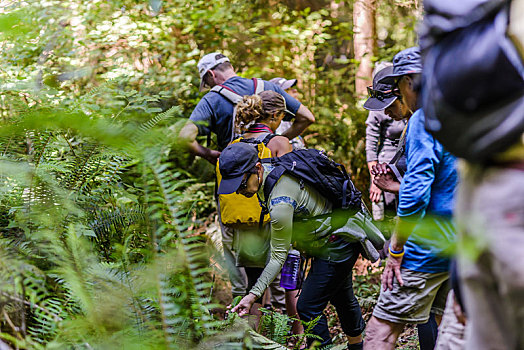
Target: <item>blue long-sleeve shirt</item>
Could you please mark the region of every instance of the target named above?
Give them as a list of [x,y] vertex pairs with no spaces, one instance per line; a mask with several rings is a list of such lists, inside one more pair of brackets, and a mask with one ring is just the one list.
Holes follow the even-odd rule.
[[456,160],[432,135],[425,130],[423,110],[419,109],[411,117],[407,128],[406,145],[407,169],[400,187],[400,198],[397,213],[403,220],[417,223],[405,246],[405,253],[402,266],[415,271],[434,273],[448,271],[449,263],[445,250],[449,248],[455,237],[455,229],[451,219],[455,189],[457,183]]

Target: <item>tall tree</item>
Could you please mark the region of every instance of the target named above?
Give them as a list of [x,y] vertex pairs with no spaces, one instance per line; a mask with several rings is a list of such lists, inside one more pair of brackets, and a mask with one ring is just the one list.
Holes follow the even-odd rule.
[[366,94],[366,88],[370,83],[373,67],[372,62],[372,58],[376,53],[376,35],[375,12],[375,0],[355,0],[353,7],[354,51],[355,59],[358,63],[356,74],[356,93],[361,96]]

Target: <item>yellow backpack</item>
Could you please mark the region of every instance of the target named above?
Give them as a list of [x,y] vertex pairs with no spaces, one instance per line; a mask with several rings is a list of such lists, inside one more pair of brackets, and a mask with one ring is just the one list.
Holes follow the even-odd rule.
[[[262,209],[256,196],[249,198],[239,194],[233,193],[231,194],[219,195],[219,200],[220,212],[222,223],[229,226],[242,225],[254,225],[259,223]],[[254,143],[258,148],[258,154],[260,159],[272,157],[270,149],[267,146],[267,144],[275,134],[268,134],[262,142]],[[218,185],[220,184],[222,177],[219,168],[219,162],[217,162],[216,170]],[[240,142],[243,138],[241,137],[230,142],[232,143]],[[264,216],[264,223],[269,222],[269,215]]]

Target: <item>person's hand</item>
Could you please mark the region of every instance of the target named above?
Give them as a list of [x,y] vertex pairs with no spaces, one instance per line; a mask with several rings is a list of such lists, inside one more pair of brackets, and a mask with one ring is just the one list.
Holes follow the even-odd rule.
[[391,173],[392,171],[387,163],[379,163],[374,165],[373,164],[371,171],[370,171],[373,176],[377,176],[384,175],[388,173]]
[[370,188],[370,200],[373,202],[378,203],[380,200],[382,192],[380,188],[378,188],[372,181]]
[[216,165],[218,159],[221,153],[221,152],[214,150],[208,149],[208,150],[204,156],[204,160],[205,159],[209,162],[214,165]]
[[234,307],[231,310],[231,312],[237,312],[239,316],[243,316],[249,313],[250,310],[253,304],[256,300],[257,298],[254,294],[250,293],[249,293]]
[[401,286],[403,285],[403,281],[401,276],[400,269],[403,257],[403,256],[398,257],[394,257],[389,253],[385,269],[384,269],[381,280],[384,291],[387,291],[388,289],[393,290],[393,279],[396,278]]
[[394,193],[399,193],[400,188],[400,184],[396,179],[391,173],[386,173],[388,174],[378,175],[374,177],[373,184],[378,188],[387,192]]

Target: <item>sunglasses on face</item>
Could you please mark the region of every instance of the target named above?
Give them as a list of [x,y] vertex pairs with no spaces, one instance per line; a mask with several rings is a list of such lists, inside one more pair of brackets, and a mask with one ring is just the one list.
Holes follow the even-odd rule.
[[382,101],[383,100],[394,96],[399,97],[400,95],[400,91],[397,86],[395,88],[391,90],[385,91],[374,90],[371,86],[368,86],[367,89],[368,95],[369,97],[378,99]]

